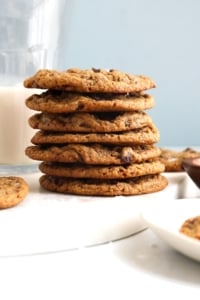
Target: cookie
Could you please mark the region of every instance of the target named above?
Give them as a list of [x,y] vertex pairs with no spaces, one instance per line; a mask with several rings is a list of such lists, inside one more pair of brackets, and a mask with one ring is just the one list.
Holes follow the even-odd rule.
[[23,178],[14,176],[10,176],[4,177],[0,177],[0,209],[10,208],[17,205],[18,204],[26,197],[29,191],[29,189],[28,185]]
[[167,186],[168,182],[166,178],[159,174],[154,175],[149,175],[123,180],[108,180],[82,179],[69,179],[64,177],[60,177],[47,175],[43,175],[40,178],[40,185],[45,189],[54,192],[67,194],[86,195],[106,196],[129,195],[137,195],[150,193],[157,192],[163,190]]
[[115,132],[128,131],[134,129],[145,127],[153,124],[152,119],[146,113],[142,112],[127,112],[123,113],[117,112],[103,112],[101,113],[85,113],[63,114],[56,114],[44,113],[32,115],[29,119],[29,124],[32,128],[37,129],[50,131],[81,132]]
[[139,144],[141,145],[157,143],[159,140],[160,135],[158,130],[153,124],[152,126],[144,127],[143,128],[125,132],[113,133],[71,133],[59,132],[37,131],[31,140],[32,143],[37,145],[40,144],[55,144],[76,143],[98,143],[115,144],[115,145],[119,144],[134,145]]
[[168,172],[179,172],[184,171],[182,164],[183,160],[183,159],[190,158],[200,157],[200,152],[195,150],[191,148],[186,148],[182,150],[173,150],[164,148],[160,148],[161,152],[160,156],[160,160],[165,166],[165,171]]
[[60,71],[44,69],[40,70],[34,75],[24,81],[24,86],[28,88],[50,89],[54,89],[69,91],[76,91],[85,93],[89,92],[106,93],[130,93],[140,92],[149,89],[153,88],[156,86],[154,81],[150,78],[146,76],[140,75],[133,75],[115,70],[111,70],[107,71],[102,69],[92,69],[84,70],[76,68],[72,68],[61,72]]
[[164,165],[159,161],[155,161],[157,160],[149,162],[144,162],[139,164],[119,165],[115,166],[111,165],[107,166],[76,165],[78,164],[73,165],[67,164],[43,162],[39,166],[40,171],[48,175],[59,176],[71,178],[84,178],[107,179],[116,179],[131,178],[146,175],[152,174],[156,174],[160,173],[164,171]]
[[60,91],[47,91],[41,94],[34,94],[25,100],[26,106],[33,110],[52,113],[60,113],[83,112],[92,112],[127,111],[141,111],[146,110],[152,108],[155,104],[154,98],[147,94],[142,94],[134,95],[128,94],[122,95],[116,94],[86,94],[72,93]]
[[185,221],[182,225],[179,231],[184,234],[190,237],[200,240],[200,216],[197,216],[190,218],[186,220]]
[[160,149],[152,145],[136,146],[131,147],[127,146],[109,146],[97,144],[90,145],[78,144],[70,144],[68,145],[63,145],[57,146],[53,145],[45,146],[31,146],[27,147],[25,151],[27,156],[35,160],[46,161],[58,162],[73,163],[80,163],[96,165],[109,165],[128,164],[133,162],[138,163],[158,157],[160,154]]

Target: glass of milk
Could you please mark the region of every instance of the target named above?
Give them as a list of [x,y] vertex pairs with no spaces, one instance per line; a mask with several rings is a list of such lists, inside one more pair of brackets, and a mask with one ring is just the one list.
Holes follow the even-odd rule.
[[41,90],[33,89],[27,89],[23,87],[23,82],[27,77],[31,76],[38,70],[44,68],[57,68],[59,64],[58,60],[60,57],[62,24],[66,10],[66,0],[0,0],[0,102],[0,175],[32,172],[37,171],[38,162],[29,159],[25,154],[25,148],[31,144],[31,139],[35,132],[28,124],[28,118],[36,112],[32,111],[26,107],[25,100],[31,95],[37,93],[41,93]]

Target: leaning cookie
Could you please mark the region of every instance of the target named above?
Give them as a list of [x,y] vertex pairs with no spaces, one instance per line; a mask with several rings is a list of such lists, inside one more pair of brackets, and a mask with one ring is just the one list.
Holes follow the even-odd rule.
[[40,185],[45,189],[54,192],[66,194],[87,195],[105,196],[132,195],[138,195],[156,192],[163,190],[168,184],[167,179],[163,176],[159,174],[157,175],[150,175],[121,180],[108,180],[82,179],[71,179],[63,177],[44,175],[40,178]]
[[24,86],[28,88],[52,89],[56,90],[75,91],[86,93],[88,92],[105,93],[119,93],[140,92],[149,89],[153,88],[156,86],[154,81],[150,78],[146,76],[140,75],[134,75],[114,70],[93,69],[82,70],[77,68],[73,68],[63,71],[50,70],[46,69],[40,70],[34,75],[24,81]]
[[2,176],[4,177],[0,177],[0,209],[10,208],[22,202],[27,195],[29,191],[29,189],[28,185],[24,179],[20,177],[10,176],[6,177]]
[[34,94],[27,98],[25,102],[27,107],[33,110],[52,113],[59,113],[82,112],[95,112],[128,111],[139,111],[146,110],[152,108],[155,104],[154,98],[150,95],[146,94],[95,94],[85,94],[65,92],[61,91],[49,90],[45,92],[40,94]]
[[32,128],[37,129],[49,131],[72,132],[118,132],[127,131],[140,128],[147,126],[152,126],[153,122],[150,116],[149,116],[144,112],[123,112],[125,113],[117,112],[86,113],[61,114],[45,113],[35,114],[29,118],[29,124]]
[[164,166],[159,160],[150,162],[145,162],[138,164],[121,165],[113,166],[114,165],[107,166],[77,165],[53,163],[45,162],[41,163],[39,167],[40,171],[48,175],[58,176],[72,178],[84,178],[107,179],[116,179],[131,178],[145,175],[156,174],[160,173],[164,171]]

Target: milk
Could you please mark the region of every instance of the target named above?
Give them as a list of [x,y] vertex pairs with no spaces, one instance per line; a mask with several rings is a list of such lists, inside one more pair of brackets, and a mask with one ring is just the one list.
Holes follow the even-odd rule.
[[31,144],[31,139],[35,132],[28,124],[28,118],[36,112],[26,107],[25,103],[25,99],[29,97],[30,95],[41,92],[40,90],[36,89],[27,89],[21,86],[16,86],[10,87],[6,86],[4,87],[0,87],[0,168],[2,164],[3,165],[26,165],[36,163],[25,155],[25,148]]

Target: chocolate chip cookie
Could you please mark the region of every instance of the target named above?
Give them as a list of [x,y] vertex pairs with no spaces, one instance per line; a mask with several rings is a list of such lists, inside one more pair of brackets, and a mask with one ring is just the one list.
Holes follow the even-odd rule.
[[180,230],[179,231],[184,234],[190,237],[194,238],[198,240],[200,240],[200,216],[198,215],[199,216],[192,217],[184,221],[184,222],[181,226]]
[[67,194],[86,195],[106,196],[129,195],[138,195],[156,192],[163,190],[167,186],[168,182],[166,178],[159,174],[154,175],[148,175],[140,177],[136,177],[131,179],[115,180],[106,180],[84,179],[74,179],[63,177],[44,175],[40,178],[40,185],[45,189],[54,192]]
[[15,206],[22,202],[27,195],[29,191],[29,187],[25,180],[23,178],[16,176],[4,176],[0,177],[0,209],[10,208]]
[[140,163],[144,161],[154,159],[160,156],[160,152],[159,148],[152,145],[117,146],[110,145],[94,144],[90,145],[80,144],[70,144],[66,145],[50,145],[46,146],[42,145],[38,146],[30,146],[26,148],[26,152],[27,156],[35,160],[51,162],[79,163],[89,164],[94,165],[121,165],[133,163]]
[[72,91],[76,91],[84,93],[90,92],[101,93],[134,93],[143,91],[149,89],[153,88],[156,86],[154,81],[150,78],[146,76],[140,75],[133,75],[116,70],[111,70],[107,71],[102,69],[92,69],[84,70],[76,68],[72,68],[65,71],[48,70],[48,69],[39,70],[36,74],[29,78],[24,81],[24,86],[28,88],[35,88],[44,89]]
[[114,111],[114,112],[121,111],[137,111],[146,110],[152,108],[155,104],[154,98],[147,94],[89,94],[71,93],[62,91],[49,90],[41,94],[34,94],[26,99],[26,106],[33,110],[52,113],[60,113],[83,112],[107,112]]
[[54,163],[44,162],[40,164],[39,169],[44,173],[48,175],[58,176],[72,178],[84,178],[107,179],[116,179],[131,178],[140,176],[160,173],[164,171],[164,166],[159,160],[145,162],[141,163],[137,163],[126,165],[119,165],[115,166],[111,165],[107,166],[100,166],[77,164],[68,164]]
[[127,112],[123,113],[119,112],[103,112],[99,113],[79,113],[63,114],[59,114],[45,113],[35,114],[29,118],[29,124],[32,128],[37,129],[49,131],[74,132],[116,132],[127,131],[140,128],[147,126],[151,126],[153,123],[152,119],[146,113],[142,112]]
[[159,140],[160,134],[157,128],[153,124],[150,128],[150,126],[143,127],[143,128],[125,132],[113,133],[77,133],[55,132],[41,131],[37,131],[31,140],[33,144],[54,144],[77,143],[98,143],[118,145],[120,144],[123,145],[141,145],[157,143]]
[[191,148],[186,148],[182,150],[175,150],[164,148],[160,148],[161,152],[160,156],[160,160],[165,166],[165,171],[168,172],[179,172],[184,171],[182,164],[183,160],[183,159],[190,158],[200,157],[200,152]]

